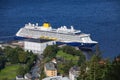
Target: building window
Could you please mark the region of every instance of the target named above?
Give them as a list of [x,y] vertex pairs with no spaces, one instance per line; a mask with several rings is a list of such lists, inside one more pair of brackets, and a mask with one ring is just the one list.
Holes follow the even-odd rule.
[[51,72],[51,75],[53,75],[53,72]]

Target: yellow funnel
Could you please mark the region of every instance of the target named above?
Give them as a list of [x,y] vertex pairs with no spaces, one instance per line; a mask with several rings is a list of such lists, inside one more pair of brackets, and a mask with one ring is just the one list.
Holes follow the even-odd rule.
[[44,23],[43,24],[44,29],[45,28],[49,28],[50,26],[50,24],[46,22]]

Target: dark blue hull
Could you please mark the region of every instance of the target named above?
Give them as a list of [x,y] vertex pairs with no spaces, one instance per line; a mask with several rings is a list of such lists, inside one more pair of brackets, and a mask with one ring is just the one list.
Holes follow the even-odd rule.
[[[95,43],[86,43],[74,42],[56,42],[56,44],[60,45],[65,44],[71,46],[83,48],[91,48],[97,44]],[[17,37],[17,36],[13,38],[16,40],[23,40],[28,38],[22,37]]]
[[57,42],[58,45],[63,44],[65,44],[71,46],[84,48],[91,48],[97,44],[95,43],[85,43],[73,42],[68,42],[70,43],[66,42]]
[[21,37],[16,36],[15,35],[14,40],[22,40],[27,39],[29,38]]

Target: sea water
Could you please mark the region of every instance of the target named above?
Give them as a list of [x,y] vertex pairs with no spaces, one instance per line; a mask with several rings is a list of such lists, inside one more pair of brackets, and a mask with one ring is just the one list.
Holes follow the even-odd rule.
[[52,27],[57,28],[64,25],[69,26],[73,25],[75,28],[81,30],[81,31],[86,33],[91,34],[92,41],[93,40],[95,40],[99,42],[99,44],[103,57],[107,57],[112,58],[117,55],[120,54],[120,0],[0,0],[0,41],[5,40],[12,39],[12,36],[15,36],[16,32],[27,23],[31,22],[32,23],[39,23],[39,25],[43,25],[41,24],[46,21],[51,23]]

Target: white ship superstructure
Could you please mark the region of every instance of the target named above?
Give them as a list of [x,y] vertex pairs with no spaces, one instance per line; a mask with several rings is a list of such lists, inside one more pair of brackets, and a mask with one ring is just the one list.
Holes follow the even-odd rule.
[[38,23],[34,24],[29,23],[27,24],[22,28],[20,28],[20,29],[16,34],[16,36],[29,38],[33,38],[37,39],[39,38],[50,39],[58,41],[56,42],[61,42],[66,43],[70,45],[77,46],[87,47],[91,47],[95,45],[96,43],[97,45],[97,42],[92,40],[91,41],[90,34],[81,33],[81,31],[79,30],[75,30],[73,26],[72,25],[70,29],[69,29],[65,26],[61,26],[60,28],[54,29],[52,28],[50,24],[46,22],[46,24],[45,22],[42,26],[38,26]]

